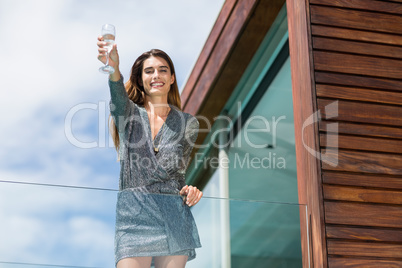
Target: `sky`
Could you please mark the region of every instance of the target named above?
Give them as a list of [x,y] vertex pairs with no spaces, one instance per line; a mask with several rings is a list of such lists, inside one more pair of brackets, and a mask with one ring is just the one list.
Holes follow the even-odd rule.
[[[130,69],[135,59],[143,52],[153,48],[162,49],[170,55],[175,65],[179,89],[183,87],[213,26],[223,4],[224,0],[118,1],[88,0],[0,0],[0,57],[0,73],[1,77],[0,104],[1,123],[0,144],[0,267],[24,267],[3,262],[11,262],[98,267],[113,267],[114,208],[118,184],[119,164],[107,128],[109,94],[106,75],[99,73],[98,68],[102,65],[97,59],[96,39],[100,32],[102,24],[109,23],[116,26],[116,41],[120,57],[120,68],[124,77],[128,77]],[[21,182],[108,189],[112,190],[92,190],[77,188],[42,186],[8,182]]]

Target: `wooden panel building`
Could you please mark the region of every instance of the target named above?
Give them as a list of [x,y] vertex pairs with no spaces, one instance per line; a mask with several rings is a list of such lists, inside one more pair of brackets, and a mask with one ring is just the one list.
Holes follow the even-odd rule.
[[[182,93],[183,111],[204,116],[210,119],[219,114],[283,5],[287,8],[288,28],[292,83],[298,192],[299,204],[307,204],[307,213],[300,212],[303,267],[402,267],[402,0],[274,0],[227,0]],[[206,137],[206,133],[199,135],[199,142]]]
[[[315,267],[402,267],[402,1],[348,0],[312,0],[308,1],[290,0],[288,4],[289,34],[295,113],[296,149],[298,156],[299,198],[308,204],[311,223],[310,244],[312,248],[310,258]],[[309,116],[318,111],[315,123],[303,129],[303,125]],[[316,158],[305,150],[307,146],[317,152]]]

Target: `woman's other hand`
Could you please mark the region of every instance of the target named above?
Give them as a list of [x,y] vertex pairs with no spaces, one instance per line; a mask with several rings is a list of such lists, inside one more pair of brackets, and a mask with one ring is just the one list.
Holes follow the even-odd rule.
[[180,195],[186,196],[186,203],[188,206],[192,206],[198,203],[201,198],[203,195],[202,191],[201,191],[194,186],[189,186],[187,185],[183,187],[180,192]]
[[[112,49],[109,54],[109,60],[108,65],[112,66],[115,70],[115,72],[111,77],[117,79],[111,79],[116,81],[120,79],[119,62],[119,57],[116,44],[114,44]],[[98,49],[98,60],[102,62],[104,65],[106,62],[106,58],[107,48],[105,48],[106,42],[104,42],[104,38],[102,36],[98,36],[98,43],[97,41]]]

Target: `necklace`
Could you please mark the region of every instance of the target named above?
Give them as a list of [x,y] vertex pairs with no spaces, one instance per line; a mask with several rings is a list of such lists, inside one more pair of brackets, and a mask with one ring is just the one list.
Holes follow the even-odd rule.
[[[155,156],[159,151],[159,145],[160,145],[158,141],[158,145],[156,148],[155,143],[156,135],[155,138],[153,140],[153,145]],[[161,128],[161,136],[163,135],[163,131],[165,124],[165,122],[164,122]]]
[[[158,141],[158,146],[155,146],[155,141],[156,137],[159,132],[158,133],[155,133],[155,128],[155,120],[152,121],[154,121],[153,128],[153,132],[155,135],[155,136],[152,140],[152,142],[154,150],[155,156],[159,151],[159,147],[160,145]],[[163,136],[163,132],[166,120],[168,115],[170,111],[170,109],[169,108],[167,112],[166,113],[163,117],[164,119],[165,117],[165,121],[164,121],[160,130],[161,134],[161,136]],[[161,139],[160,137],[159,141]]]

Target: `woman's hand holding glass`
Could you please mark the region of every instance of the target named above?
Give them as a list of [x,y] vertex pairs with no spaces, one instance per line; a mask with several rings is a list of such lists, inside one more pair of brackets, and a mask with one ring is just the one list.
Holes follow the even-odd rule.
[[187,205],[190,206],[197,204],[203,195],[202,191],[201,191],[194,186],[189,186],[187,185],[183,187],[180,192],[180,195],[185,196],[185,200]]
[[[112,78],[114,76],[120,76],[119,67],[119,57],[116,44],[113,44],[112,50],[108,53],[107,42],[104,41],[104,37],[102,36],[98,36],[98,43],[97,41],[98,49],[98,60],[102,62],[104,64],[108,63],[109,66],[113,67],[114,71],[115,72],[111,74]],[[114,80],[116,79],[111,79]]]
[[111,74],[111,80],[116,81],[120,79],[119,62],[119,57],[116,44],[114,44],[112,49],[108,54],[107,44],[104,40],[103,36],[98,36],[98,43],[97,41],[98,49],[98,60],[102,62],[104,64],[106,64],[107,60],[107,56],[109,57],[108,61],[108,65],[114,68],[115,72]]

